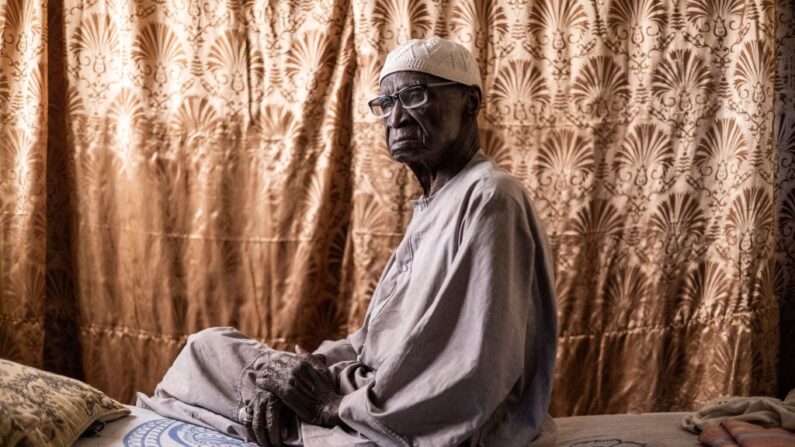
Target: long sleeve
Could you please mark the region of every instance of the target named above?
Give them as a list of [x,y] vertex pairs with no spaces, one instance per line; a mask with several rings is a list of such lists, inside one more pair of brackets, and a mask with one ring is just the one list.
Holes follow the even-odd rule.
[[340,362],[351,361],[355,360],[357,355],[351,344],[347,338],[333,341],[329,340],[323,341],[319,347],[312,353],[316,355],[323,355],[326,360],[326,365],[332,365]]
[[[533,433],[516,433],[515,439],[531,439],[540,424],[548,402],[548,388],[538,405],[529,404],[522,399],[530,388],[536,367],[538,328],[536,311],[541,298],[535,273],[536,249],[534,215],[513,195],[494,187],[493,182],[480,182],[470,190],[455,243],[455,250],[440,282],[414,326],[379,366],[369,384],[345,396],[340,407],[340,416],[347,425],[381,445],[456,445],[471,438],[486,435],[498,412],[523,415],[525,429]],[[549,363],[547,354],[542,360]]]

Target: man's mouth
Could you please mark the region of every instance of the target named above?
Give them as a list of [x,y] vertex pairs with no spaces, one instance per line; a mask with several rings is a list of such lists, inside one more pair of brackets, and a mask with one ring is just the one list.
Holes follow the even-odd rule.
[[414,137],[406,137],[404,138],[396,139],[392,140],[391,146],[399,145],[408,144],[421,143],[421,139]]
[[422,144],[422,138],[416,135],[406,134],[408,135],[401,135],[391,139],[390,146],[394,147],[395,146],[401,146],[410,144],[411,145]]
[[390,144],[389,148],[392,153],[407,151],[412,151],[421,147],[423,142],[419,139],[413,138],[406,138],[404,139],[394,141]]

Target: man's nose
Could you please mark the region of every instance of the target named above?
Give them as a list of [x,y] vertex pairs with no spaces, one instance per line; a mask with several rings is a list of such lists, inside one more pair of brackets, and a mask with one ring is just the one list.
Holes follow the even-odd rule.
[[390,127],[395,128],[399,127],[407,121],[408,115],[401,102],[398,99],[394,104],[391,114],[387,118],[387,125]]

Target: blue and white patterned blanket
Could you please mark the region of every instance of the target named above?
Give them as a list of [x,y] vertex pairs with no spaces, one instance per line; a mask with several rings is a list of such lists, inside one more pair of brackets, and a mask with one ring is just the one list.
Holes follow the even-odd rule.
[[103,447],[107,446],[140,447],[256,447],[256,444],[244,442],[230,437],[216,431],[179,421],[164,418],[149,410],[131,406],[132,415],[110,423],[96,436],[89,438],[81,438],[74,447]]

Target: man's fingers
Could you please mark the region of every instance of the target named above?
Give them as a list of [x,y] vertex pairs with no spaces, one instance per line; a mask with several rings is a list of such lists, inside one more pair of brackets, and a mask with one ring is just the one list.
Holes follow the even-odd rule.
[[287,352],[277,352],[272,355],[268,364],[278,368],[282,368],[294,366],[301,361],[299,357],[291,353]]
[[315,366],[326,368],[326,356],[322,354],[313,354],[310,352],[305,350],[301,347],[299,345],[295,345],[295,351],[299,358],[307,361]]
[[283,402],[274,398],[269,398],[266,402],[267,412],[266,410],[269,441],[273,447],[282,447],[282,439],[281,435],[283,426],[282,420]]
[[289,376],[286,375],[280,371],[265,371],[256,378],[256,383],[259,383],[259,381],[268,382],[274,383],[283,382],[287,380]]
[[256,379],[255,383],[258,388],[266,390],[274,393],[278,395],[282,395],[283,389],[282,382],[274,380],[267,378],[263,377]]
[[313,354],[303,350],[303,349],[296,345],[297,355],[299,359],[306,362],[316,369],[321,370],[327,369],[326,361],[326,357],[321,354]]
[[[294,348],[296,354],[286,353],[274,355],[268,363],[258,372],[255,382],[258,388],[271,392],[285,407],[290,409],[303,420],[312,423],[318,423],[325,401],[324,396],[335,392],[335,381],[333,375],[325,364],[326,358],[321,355],[313,355],[296,344]],[[262,422],[258,420],[258,428]]]
[[299,395],[295,392],[291,392],[283,398],[280,398],[282,402],[304,421],[312,423],[312,419],[314,418],[314,405],[311,405],[306,399],[306,397]]
[[315,401],[321,391],[314,383],[310,382],[301,382],[295,387],[297,391],[301,393],[302,397],[310,400],[308,401]]
[[294,378],[284,381],[276,381],[265,378],[260,378],[255,381],[258,388],[272,392],[290,406],[292,407],[301,403],[314,401],[317,397],[317,392],[321,390],[310,381]]
[[267,442],[269,441],[267,433],[268,432],[267,427],[268,418],[265,407],[264,393],[259,393],[254,397],[253,408],[253,417],[251,423],[251,428],[255,438],[260,445],[268,445]]

